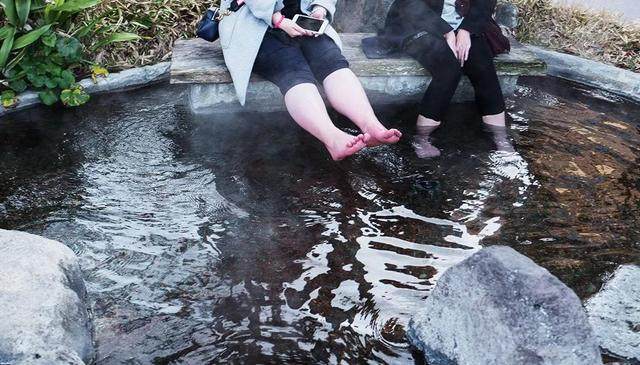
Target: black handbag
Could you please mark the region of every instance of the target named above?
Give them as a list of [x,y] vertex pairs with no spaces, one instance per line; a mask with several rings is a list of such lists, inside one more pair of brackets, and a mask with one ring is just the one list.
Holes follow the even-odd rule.
[[224,17],[229,15],[233,12],[238,11],[245,3],[238,5],[237,1],[233,0],[228,10],[223,10],[217,7],[212,7],[208,9],[202,19],[198,24],[196,34],[198,37],[210,42],[214,42],[219,39],[219,26],[220,22]]

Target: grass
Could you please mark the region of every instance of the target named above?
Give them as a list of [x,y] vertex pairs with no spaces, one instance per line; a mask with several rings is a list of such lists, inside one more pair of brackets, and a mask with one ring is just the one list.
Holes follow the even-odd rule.
[[576,7],[559,7],[552,5],[550,0],[512,0],[518,7],[520,12],[520,20],[516,35],[520,41],[533,44],[611,64],[640,73],[640,26],[621,23],[615,15],[607,13],[600,13]]
[[[614,15],[593,13],[582,9],[553,6],[549,0],[511,0],[520,10],[520,24],[516,32],[517,38],[521,41],[604,62],[635,71],[640,73],[640,27],[621,24]],[[120,0],[104,0],[102,4],[78,20],[86,22],[92,19],[101,19],[100,25],[119,31],[135,32],[145,37],[141,42],[112,45],[93,55],[96,61],[111,68],[119,69],[156,63],[170,59],[173,42],[177,39],[193,37],[196,24],[210,3],[206,1],[188,0],[144,0],[140,1]]]
[[139,1],[123,0],[103,0],[101,4],[79,18],[79,22],[86,23],[96,19],[100,19],[100,25],[118,32],[133,32],[143,37],[143,41],[115,44],[102,49],[93,56],[95,61],[110,68],[120,69],[152,64],[169,60],[174,40],[182,38],[192,38],[199,20],[213,1],[191,0],[143,0]]

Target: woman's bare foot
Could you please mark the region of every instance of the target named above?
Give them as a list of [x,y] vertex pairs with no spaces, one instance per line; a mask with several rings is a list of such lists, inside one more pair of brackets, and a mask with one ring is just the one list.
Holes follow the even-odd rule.
[[431,158],[441,156],[441,151],[431,143],[431,134],[440,126],[441,122],[419,115],[417,121],[416,134],[414,138],[413,144],[416,154],[419,158]]
[[340,133],[337,133],[330,143],[325,145],[331,156],[334,161],[340,161],[360,151],[367,146],[367,144],[370,140],[370,135],[366,133],[355,136],[340,131]]
[[368,147],[373,147],[378,146],[384,144],[394,144],[398,142],[402,136],[402,134],[399,130],[395,129],[387,129],[381,125],[379,127],[373,128],[366,131],[371,137],[367,144]]
[[497,151],[508,152],[515,152],[515,148],[511,142],[508,133],[508,129],[504,126],[497,126],[485,123],[485,129],[490,133],[494,143],[496,146]]
[[431,139],[431,134],[439,127],[434,125],[428,126],[422,125],[418,125],[416,129],[416,136],[414,137],[413,146],[415,150],[416,154],[419,158],[430,158],[437,157],[441,155],[441,151],[432,144]]

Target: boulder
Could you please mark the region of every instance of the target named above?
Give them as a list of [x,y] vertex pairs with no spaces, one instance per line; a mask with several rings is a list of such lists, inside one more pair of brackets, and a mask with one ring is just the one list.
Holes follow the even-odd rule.
[[483,249],[445,272],[426,301],[410,322],[408,333],[411,343],[423,351],[430,365],[456,364],[465,365],[483,364],[487,365],[498,364],[593,365],[602,364],[601,355],[586,314],[577,295],[555,277],[526,257],[507,247],[495,246]]
[[518,7],[512,4],[508,3],[501,3],[496,6],[495,17],[497,23],[509,29],[514,30],[518,25]]
[[635,265],[626,265],[620,267],[599,292],[586,302],[586,307],[592,327],[601,347],[610,354],[640,362],[640,267]]
[[0,230],[0,309],[0,364],[82,364],[92,362],[94,355],[92,336],[92,327],[86,304],[86,290],[77,258],[69,248],[58,242],[22,232]]
[[350,0],[348,1],[339,1],[337,4],[336,18],[334,24],[338,31],[345,33],[376,32],[383,28],[387,13],[394,0]]

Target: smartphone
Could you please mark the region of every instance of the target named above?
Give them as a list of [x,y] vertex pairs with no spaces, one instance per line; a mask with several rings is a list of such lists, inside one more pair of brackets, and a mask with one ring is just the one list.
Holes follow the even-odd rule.
[[293,20],[296,24],[305,29],[311,31],[316,35],[323,35],[329,23],[326,19],[322,20],[307,16],[298,14],[294,16]]

